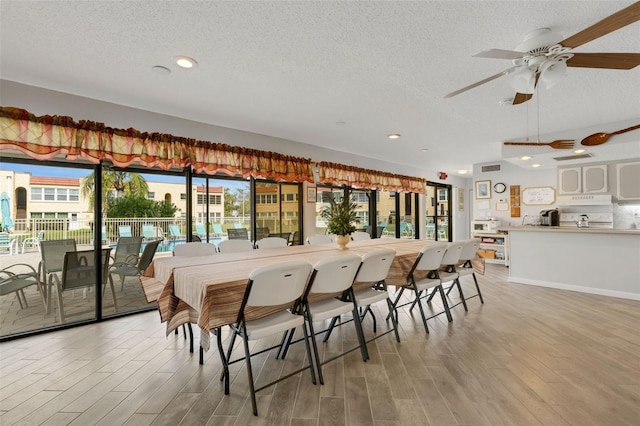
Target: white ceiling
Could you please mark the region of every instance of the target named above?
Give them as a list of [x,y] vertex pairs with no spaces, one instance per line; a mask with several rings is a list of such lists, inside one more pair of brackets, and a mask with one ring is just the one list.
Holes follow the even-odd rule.
[[[513,50],[531,30],[547,26],[568,37],[632,3],[628,1],[536,1],[294,2],[76,1],[0,1],[1,45],[0,78],[211,124],[275,136],[432,171],[454,172],[476,164],[511,157],[502,153],[502,141],[542,135],[568,134],[578,142],[594,128],[598,131],[618,130],[612,123],[640,123],[640,67],[629,71],[570,68],[566,79],[534,100],[518,106],[501,106],[499,102],[514,95],[503,77],[447,100],[443,95],[509,68],[511,61],[471,57],[476,53],[493,48]],[[640,52],[640,23],[636,23],[577,48],[576,52]],[[184,54],[198,60],[198,68],[189,71],[177,68],[171,57]],[[161,75],[151,70],[157,64],[171,69],[171,75]],[[537,151],[558,155],[558,150],[535,147]],[[385,137],[392,132],[403,136],[394,142]],[[632,138],[640,142],[640,130]]]

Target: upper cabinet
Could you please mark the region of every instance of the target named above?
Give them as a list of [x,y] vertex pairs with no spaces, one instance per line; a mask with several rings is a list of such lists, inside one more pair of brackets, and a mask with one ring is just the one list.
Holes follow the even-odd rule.
[[582,171],[583,193],[605,193],[608,191],[607,178],[607,164],[602,165],[586,166],[582,166]]
[[558,191],[559,195],[567,195],[589,193],[608,193],[607,168],[606,164],[600,165],[591,165],[579,167],[574,167],[558,168]]
[[627,163],[620,163],[616,164],[617,192],[617,199],[622,201],[633,200],[640,200],[640,162],[629,162]]

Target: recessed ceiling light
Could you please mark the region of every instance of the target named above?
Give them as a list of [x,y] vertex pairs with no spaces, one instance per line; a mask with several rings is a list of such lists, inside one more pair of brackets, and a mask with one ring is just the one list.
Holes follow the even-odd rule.
[[193,68],[197,66],[197,62],[193,59],[186,56],[177,56],[175,57],[176,63],[177,65],[183,68],[188,69]]
[[525,161],[529,160],[533,158],[534,157],[526,155],[519,158],[524,161]]
[[573,151],[575,154],[580,154],[586,152],[586,149],[577,149]]
[[458,170],[458,174],[465,174],[469,173],[469,170],[463,169],[462,170]]
[[158,74],[167,75],[171,73],[171,71],[169,68],[162,66],[154,66],[153,65],[152,70]]
[[399,134],[389,134],[388,137],[390,139],[396,139],[400,138],[401,135]]
[[337,123],[336,121],[336,125],[342,126],[346,125],[346,122],[342,121],[338,121]]
[[420,150],[422,151],[420,152],[428,152],[428,148],[424,148]]
[[535,163],[536,164],[532,164],[531,167],[536,168],[541,167],[541,164]]

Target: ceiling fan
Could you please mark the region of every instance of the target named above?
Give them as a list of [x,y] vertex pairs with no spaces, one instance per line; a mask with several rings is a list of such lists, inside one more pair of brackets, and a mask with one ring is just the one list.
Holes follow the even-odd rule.
[[640,53],[575,53],[573,49],[640,20],[640,2],[636,2],[572,36],[562,40],[560,36],[547,28],[539,29],[527,35],[524,42],[516,47],[516,51],[493,49],[477,53],[474,57],[509,59],[513,61],[513,66],[501,72],[446,95],[445,98],[449,98],[506,75],[510,75],[510,84],[516,92],[512,104],[520,104],[531,99],[540,80],[549,88],[562,79],[568,67],[615,69],[628,70],[640,65]]

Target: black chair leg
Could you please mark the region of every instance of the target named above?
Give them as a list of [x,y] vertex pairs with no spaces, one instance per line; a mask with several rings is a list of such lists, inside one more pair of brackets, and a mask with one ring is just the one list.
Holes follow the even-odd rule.
[[416,293],[416,301],[418,302],[418,306],[420,311],[423,322],[423,324],[425,328],[426,333],[428,334],[430,333],[429,330],[427,323],[427,321],[423,306],[422,305],[419,300],[419,293]]
[[[229,377],[228,362],[228,358],[225,358],[223,345],[222,347],[221,329],[218,328],[214,330],[217,338],[217,343],[219,355],[221,359],[223,370],[221,381],[223,378],[225,382],[224,389],[225,395],[229,395],[229,383],[230,379]],[[203,353],[202,346],[200,350],[201,357]]]
[[484,303],[484,302],[479,286],[475,273],[472,273],[472,276],[474,280],[478,295],[480,300],[483,305]]
[[190,353],[193,353],[194,351],[194,344],[193,331],[191,323],[188,323],[189,338],[190,342]]
[[250,392],[252,407],[254,416],[258,416],[257,408],[257,404],[255,394],[255,389],[253,379],[252,368],[249,348],[248,339],[243,337],[244,349],[245,353],[246,365],[247,372],[249,384]]
[[322,362],[321,362],[317,346],[317,341],[316,343],[314,328],[311,320],[307,318],[307,321],[309,325],[309,333],[311,337],[311,343],[312,345],[314,358],[317,366],[318,378],[321,385],[324,385],[324,382],[322,368]]
[[[453,320],[451,314],[444,291],[442,285],[440,285],[437,287],[441,296],[448,322],[452,322]],[[435,289],[432,293],[432,295],[435,294]]]
[[455,281],[455,285],[456,283],[460,295],[461,301],[466,312],[468,310],[466,302],[459,279],[456,279]]
[[400,342],[400,339],[397,326],[397,313],[394,308],[393,304],[389,298],[387,298],[387,303],[389,311],[389,315],[391,318],[392,323],[397,342]]
[[332,318],[332,319],[323,339],[323,342],[327,342],[333,329],[334,328],[337,321],[338,317],[337,317]]

